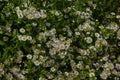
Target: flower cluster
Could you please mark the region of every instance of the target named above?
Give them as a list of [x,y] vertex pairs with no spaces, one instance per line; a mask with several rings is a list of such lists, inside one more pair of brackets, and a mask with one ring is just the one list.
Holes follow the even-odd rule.
[[106,2],[105,0],[87,0],[89,1],[83,0],[33,0],[35,1],[29,0],[17,0],[19,1],[11,0],[0,0],[0,58],[0,80],[119,80],[120,78],[120,20],[120,10],[119,1],[111,0]]
[[18,16],[18,18],[21,18],[26,17],[28,19],[41,18],[46,18],[46,14],[44,13],[47,11],[43,10],[37,11],[35,7],[31,6],[23,6],[26,8],[23,10],[21,10],[20,7],[16,7],[16,12]]

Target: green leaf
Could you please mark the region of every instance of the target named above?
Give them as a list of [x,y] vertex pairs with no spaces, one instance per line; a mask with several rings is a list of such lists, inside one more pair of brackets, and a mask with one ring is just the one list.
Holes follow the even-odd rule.
[[0,45],[5,45],[5,42],[4,41],[0,41]]

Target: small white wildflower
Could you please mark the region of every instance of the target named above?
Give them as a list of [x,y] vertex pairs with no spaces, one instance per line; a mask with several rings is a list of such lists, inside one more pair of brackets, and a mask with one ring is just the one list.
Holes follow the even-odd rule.
[[27,74],[28,73],[28,69],[24,69],[20,72],[23,74]]
[[29,10],[31,13],[35,13],[36,12],[36,8],[32,7],[30,7]]
[[111,73],[115,75],[119,74],[118,73],[116,69],[114,69],[114,71],[113,69]]
[[82,63],[79,62],[76,66],[78,69],[81,69]]
[[52,25],[50,23],[46,23],[46,26],[50,27],[48,26]]
[[76,15],[80,15],[82,13],[80,11],[76,11],[75,13]]
[[114,69],[114,64],[113,63],[109,63],[107,62],[102,66],[111,70]]
[[34,15],[35,18],[40,18],[40,12],[35,12]]
[[41,44],[37,44],[38,47],[41,47]]
[[95,75],[92,71],[90,74],[89,72],[89,77],[94,77]]
[[62,41],[63,41],[67,38],[62,36],[61,36],[60,39]]
[[107,61],[109,56],[105,56],[101,59],[104,61]]
[[58,54],[60,55],[59,56],[62,58],[64,58],[66,54],[62,52]]
[[1,71],[0,72],[0,77],[5,74],[5,71],[3,70]]
[[42,18],[46,18],[47,16],[42,10],[40,13],[40,17]]
[[41,4],[45,7],[46,5],[46,1]]
[[100,29],[104,29],[104,26],[100,25],[102,26],[98,26]]
[[65,45],[64,44],[60,44],[59,47],[60,51],[62,49],[65,49]]
[[67,72],[65,72],[65,75],[68,76],[70,74]]
[[53,34],[57,33],[56,32],[56,29],[54,28],[52,29],[51,29],[50,33]]
[[7,37],[3,37],[4,42],[5,41],[8,41],[9,38]]
[[119,27],[116,23],[111,23],[111,27],[113,31],[117,31]]
[[20,51],[17,51],[17,54],[20,56],[18,57],[23,57],[23,53],[20,49]]
[[7,73],[9,74],[6,74],[6,79],[9,80],[13,80],[13,77],[11,73]]
[[82,31],[83,30],[83,26],[81,24],[80,26],[79,24],[78,29]]
[[23,18],[23,14],[21,10],[17,10],[18,19],[19,18]]
[[88,37],[86,38],[85,39],[87,43],[92,43],[93,41],[94,40],[90,37]]
[[72,32],[70,30],[68,33],[68,36],[72,36]]
[[117,70],[120,70],[120,64],[117,63],[115,66]]
[[118,42],[117,45],[120,46],[120,42]]
[[91,8],[86,8],[86,12],[87,10],[89,13],[90,9]]
[[38,66],[40,65],[40,62],[37,60],[35,60],[34,63],[37,67]]
[[117,33],[117,39],[119,39],[120,41],[120,28]]
[[27,17],[29,19],[33,19],[35,17],[31,14],[28,14]]
[[20,30],[18,30],[22,33],[25,33],[25,29],[24,28],[20,28]]
[[32,40],[32,36],[27,36],[27,40],[31,41]]
[[91,32],[86,32],[87,35],[91,34],[89,33]]
[[24,3],[24,7],[26,7],[27,9],[28,5],[25,1]]
[[100,39],[99,41],[98,39],[95,43],[95,47],[100,47],[101,43]]
[[91,26],[87,23],[85,23],[83,29],[86,30],[90,30],[91,28]]
[[28,9],[24,9],[23,12],[24,16],[26,16],[31,13],[29,11]]
[[102,43],[103,45],[107,46],[108,42],[105,40],[103,40]]
[[11,70],[11,71],[13,74],[17,74],[20,70],[19,68],[13,67]]
[[116,14],[114,12],[110,12],[112,13],[110,14],[114,16]]
[[20,10],[20,7],[16,7],[16,10]]
[[39,54],[40,53],[39,49],[35,49],[34,52],[34,54]]
[[95,33],[95,37],[99,38],[100,36],[100,34],[99,33]]
[[21,38],[22,41],[26,41],[27,40],[27,36],[25,35],[24,34]]
[[49,70],[51,70],[51,72],[55,72],[56,69],[53,67]]
[[22,35],[18,35],[18,40],[22,41],[20,40],[22,40]]
[[116,18],[120,19],[120,15],[117,15]]
[[50,49],[49,54],[51,55],[55,55],[56,53],[55,49]]
[[58,11],[55,11],[55,15],[58,16],[60,15]]
[[102,72],[100,75],[101,78],[106,80],[108,77],[108,75]]
[[88,55],[90,53],[86,50],[81,50],[81,55]]
[[37,60],[39,56],[36,54],[34,55],[33,56],[32,61],[33,61]]
[[36,24],[38,23],[34,22],[33,21],[32,26],[36,27],[38,25]]
[[75,35],[78,35],[76,36],[80,35],[80,32],[75,32]]
[[38,39],[40,40],[45,39],[45,33],[39,33]]
[[103,73],[105,73],[108,77],[111,73],[111,71],[109,69],[105,69],[104,71],[103,69]]
[[77,77],[79,74],[79,72],[75,70],[74,73]]
[[24,75],[19,73],[19,74],[16,75],[22,80],[24,80],[25,76],[24,78]]
[[120,56],[118,56],[117,59],[118,62],[120,62]]
[[90,46],[89,49],[92,50],[96,51],[96,50],[95,46]]
[[43,17],[41,18],[46,18],[48,16],[45,14],[41,16]]
[[32,59],[32,55],[30,54],[28,54],[27,57],[27,59]]

